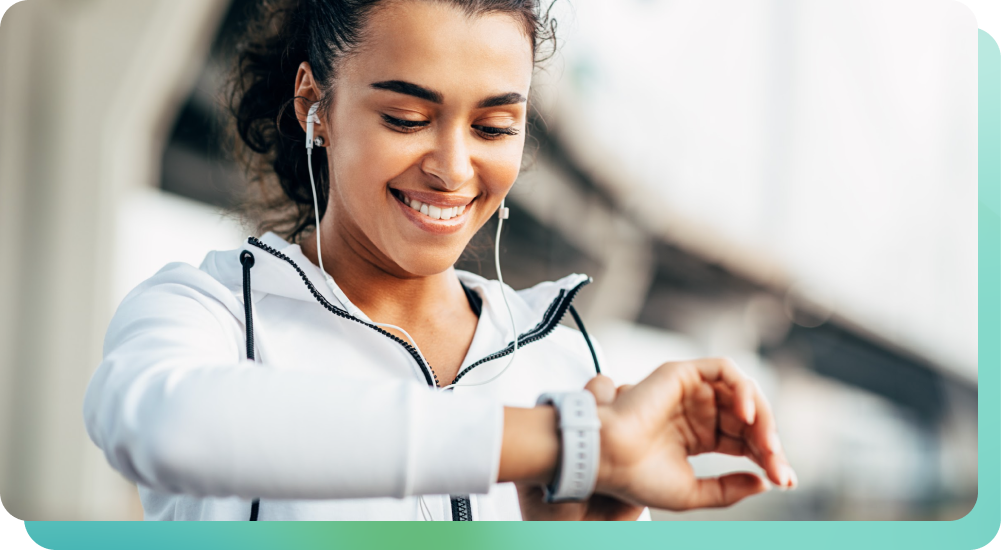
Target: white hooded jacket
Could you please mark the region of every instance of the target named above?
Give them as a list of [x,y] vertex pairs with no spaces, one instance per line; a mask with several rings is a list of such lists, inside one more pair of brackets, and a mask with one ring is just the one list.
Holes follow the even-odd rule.
[[[483,301],[478,326],[453,391],[439,392],[432,372],[410,345],[377,327],[337,289],[328,289],[319,270],[300,250],[271,233],[236,250],[209,253],[199,269],[186,264],[170,264],[130,293],[118,308],[105,337],[104,358],[89,384],[83,408],[87,431],[113,467],[138,485],[146,519],[248,520],[253,498],[260,498],[259,520],[442,520],[459,519],[521,519],[514,484],[497,484],[504,406],[532,407],[541,392],[579,390],[595,373],[594,360],[581,333],[558,324],[579,289],[590,280],[584,275],[573,275],[517,292],[507,291],[520,342],[517,361],[498,379],[481,386],[462,387],[494,376],[506,364],[513,336],[498,282],[457,270],[460,281]],[[255,263],[250,269],[254,362],[247,359],[242,251],[251,251]],[[415,495],[424,495],[424,511]]]

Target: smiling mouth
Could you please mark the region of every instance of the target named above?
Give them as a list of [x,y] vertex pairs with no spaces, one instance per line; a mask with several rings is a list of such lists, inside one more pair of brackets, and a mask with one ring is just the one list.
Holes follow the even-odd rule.
[[409,198],[402,192],[396,189],[391,188],[390,191],[395,198],[413,210],[418,213],[430,219],[437,220],[449,220],[461,216],[472,201],[468,204],[456,206],[450,206],[436,205],[422,202],[414,198]]

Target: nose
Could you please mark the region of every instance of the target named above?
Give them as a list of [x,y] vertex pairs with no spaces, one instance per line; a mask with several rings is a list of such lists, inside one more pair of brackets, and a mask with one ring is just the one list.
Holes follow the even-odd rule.
[[422,160],[421,169],[426,173],[435,177],[448,190],[456,190],[474,177],[474,168],[467,141],[467,132],[460,128],[446,132],[441,132],[435,142],[434,149],[428,152]]

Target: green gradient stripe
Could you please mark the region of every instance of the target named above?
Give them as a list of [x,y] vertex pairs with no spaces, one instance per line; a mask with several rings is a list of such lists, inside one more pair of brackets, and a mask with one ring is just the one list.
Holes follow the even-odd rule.
[[978,500],[970,514],[957,521],[891,522],[662,522],[618,524],[465,523],[386,523],[318,522],[258,523],[26,522],[30,537],[46,548],[156,549],[275,548],[330,548],[479,549],[621,548],[756,547],[825,549],[896,548],[974,549],[986,545],[997,532],[1001,521],[999,514],[999,439],[1001,411],[999,368],[1001,361],[1001,302],[999,296],[1001,238],[1001,56],[996,42],[982,30],[979,34],[979,341],[979,382],[984,391],[979,395]]

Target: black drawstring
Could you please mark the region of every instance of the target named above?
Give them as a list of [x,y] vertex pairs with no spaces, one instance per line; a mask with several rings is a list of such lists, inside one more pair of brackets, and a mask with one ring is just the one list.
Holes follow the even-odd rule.
[[246,338],[246,350],[247,359],[252,361],[255,359],[253,339],[252,305],[251,288],[251,279],[250,270],[255,263],[255,259],[252,253],[248,251],[243,251],[240,256],[240,260],[243,267],[243,289],[245,312]]
[[[248,251],[243,251],[240,256],[240,261],[243,267],[243,291],[245,311],[246,339],[246,351],[247,359],[252,361],[255,359],[253,335],[251,283],[250,269],[254,266],[255,259],[252,253]],[[254,499],[251,506],[250,521],[257,521],[259,512],[260,499]]]
[[601,374],[599,363],[595,350],[581,319],[574,307],[570,304],[569,310],[588,346],[594,363],[595,369],[597,374]]

